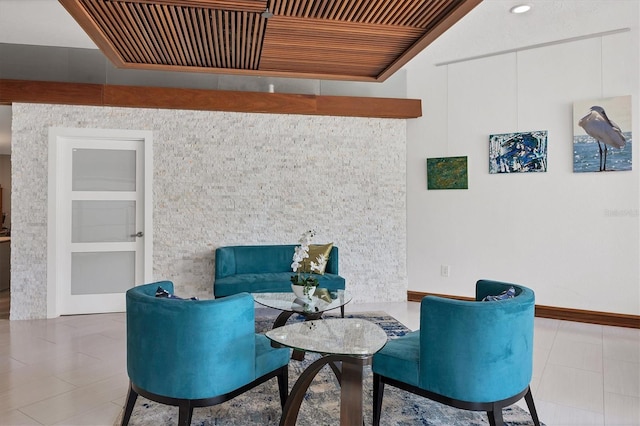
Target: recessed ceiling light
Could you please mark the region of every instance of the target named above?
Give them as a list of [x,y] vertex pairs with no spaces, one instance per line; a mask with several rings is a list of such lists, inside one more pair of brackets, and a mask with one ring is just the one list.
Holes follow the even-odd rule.
[[511,13],[516,14],[520,14],[528,12],[531,8],[531,6],[527,4],[520,4],[522,5],[517,5],[511,8],[510,11]]

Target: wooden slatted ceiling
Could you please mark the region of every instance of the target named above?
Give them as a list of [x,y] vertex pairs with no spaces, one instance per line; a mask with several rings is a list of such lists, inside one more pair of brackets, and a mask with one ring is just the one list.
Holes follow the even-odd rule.
[[[387,77],[390,69],[397,69],[422,49],[424,41],[433,39],[478,4],[480,0],[147,0],[59,0],[109,58],[118,66],[128,68],[144,68],[177,71],[216,72],[220,73],[372,81],[380,81]],[[274,16],[268,20],[260,16],[267,6]]]
[[[320,64],[324,72],[337,75],[350,75],[363,77],[377,75],[401,53],[409,47],[421,34],[418,29],[407,27],[395,27],[366,24],[359,25],[359,31],[355,31],[348,23],[317,19],[284,18],[275,17],[269,20],[261,61],[261,69],[268,71],[282,70],[299,73],[315,73]],[[310,38],[307,34],[314,34]]]
[[431,21],[439,14],[453,5],[464,2],[443,0],[425,1],[379,0],[375,1],[357,0],[346,1],[336,0],[271,0],[272,10],[276,16],[292,16],[302,18],[312,18],[346,22],[398,26],[408,26],[422,29],[426,29]]
[[163,65],[183,67],[258,69],[259,60],[266,20],[262,19],[259,13],[188,7],[179,7],[163,4],[150,4],[139,2],[81,0],[80,3],[95,21],[100,30],[107,38],[124,63]]

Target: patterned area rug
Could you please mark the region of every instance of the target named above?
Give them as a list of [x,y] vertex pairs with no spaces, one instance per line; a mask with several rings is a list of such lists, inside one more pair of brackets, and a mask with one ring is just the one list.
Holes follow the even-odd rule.
[[[486,414],[456,409],[386,386],[383,403],[381,425],[470,426],[489,425]],[[273,379],[231,400],[215,407],[197,408],[193,411],[192,425],[199,426],[228,425],[278,425],[281,413],[276,379]],[[339,424],[339,406],[340,390],[334,375],[326,366],[315,378],[303,402],[299,413],[297,426],[333,426]],[[139,396],[130,421],[130,426],[153,425],[176,425],[178,420],[178,409],[153,402]],[[347,315],[347,317],[367,319],[381,326],[390,338],[398,337],[409,331],[405,326],[384,312],[367,312],[357,314]],[[528,413],[515,405],[502,410],[506,426],[534,425]],[[370,367],[366,367],[364,382],[364,416],[365,424],[372,424],[372,375]],[[260,307],[256,312],[256,331],[262,332],[271,328],[278,312]],[[307,354],[304,361],[291,361],[289,365],[289,384],[291,388],[298,377],[319,355]],[[301,321],[302,317],[294,315],[288,322]],[[120,425],[119,417],[114,425]],[[329,313],[326,317],[337,316]]]

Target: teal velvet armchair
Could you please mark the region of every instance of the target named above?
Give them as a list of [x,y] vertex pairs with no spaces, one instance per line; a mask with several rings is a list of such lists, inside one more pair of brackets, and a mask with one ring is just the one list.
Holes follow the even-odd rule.
[[130,380],[130,385],[121,425],[128,425],[138,394],[153,401],[179,407],[179,425],[190,425],[193,407],[202,407],[222,403],[274,377],[278,379],[280,403],[284,406],[288,391],[288,364],[291,350],[272,348],[266,336],[255,333],[254,309],[253,297],[245,293],[239,294],[216,300],[184,300],[154,297],[158,286],[172,294],[174,289],[171,282],[163,281],[131,288],[126,294],[127,344],[127,369]]
[[[373,357],[372,368],[374,375],[373,426],[379,425],[385,384],[461,409],[487,412],[490,425],[503,426],[502,408],[511,405],[524,397],[535,425],[540,425],[529,385],[532,373],[534,314],[535,297],[532,290],[518,285],[480,279],[476,285],[476,301],[463,301],[431,296],[423,297],[421,304],[420,329],[390,342]],[[482,301],[486,296],[499,294],[506,291],[514,286],[515,296],[504,300]]]

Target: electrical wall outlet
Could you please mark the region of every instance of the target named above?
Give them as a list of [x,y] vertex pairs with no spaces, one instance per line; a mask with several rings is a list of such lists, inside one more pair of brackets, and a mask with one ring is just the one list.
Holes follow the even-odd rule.
[[441,276],[444,277],[449,277],[450,275],[450,266],[448,265],[441,265]]

